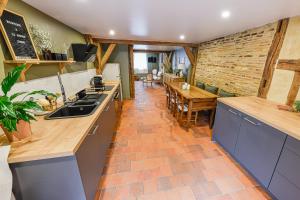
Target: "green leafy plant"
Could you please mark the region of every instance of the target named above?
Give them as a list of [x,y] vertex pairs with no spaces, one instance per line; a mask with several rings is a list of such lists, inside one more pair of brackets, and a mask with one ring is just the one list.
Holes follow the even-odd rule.
[[300,112],[300,101],[295,101],[294,106],[294,108],[296,112]]
[[[35,91],[31,92],[19,92],[8,96],[8,93],[15,84],[19,78],[22,72],[25,68],[25,64],[17,67],[5,77],[1,84],[1,87],[3,95],[0,98],[0,125],[9,132],[17,131],[17,124],[19,120],[23,120],[30,123],[31,120],[35,120],[33,113],[32,115],[32,110],[41,110],[41,108],[35,101],[25,100],[29,97],[38,94],[46,96],[47,95],[55,96],[55,95],[44,90]],[[16,101],[16,97],[24,96],[21,101]]]

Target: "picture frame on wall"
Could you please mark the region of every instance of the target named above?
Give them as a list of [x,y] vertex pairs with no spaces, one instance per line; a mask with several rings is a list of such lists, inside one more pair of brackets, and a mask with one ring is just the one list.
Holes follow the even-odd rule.
[[10,52],[13,60],[22,61],[39,61],[39,58],[37,52],[30,34],[27,27],[26,22],[23,16],[11,11],[5,9],[2,14],[0,22],[0,28],[7,45]]

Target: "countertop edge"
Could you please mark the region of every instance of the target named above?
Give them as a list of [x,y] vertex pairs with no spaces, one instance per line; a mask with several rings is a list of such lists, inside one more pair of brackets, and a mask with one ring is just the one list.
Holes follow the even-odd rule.
[[[259,116],[252,113],[247,110],[244,109],[238,106],[237,106],[233,103],[229,103],[229,102],[225,100],[231,98],[237,98],[235,97],[231,97],[227,98],[218,98],[218,102],[220,102],[227,105],[244,113],[272,127],[298,140],[300,140],[300,136],[281,126],[279,126],[276,124],[272,123],[269,121],[264,119]],[[270,104],[275,104],[277,103],[267,100]],[[254,98],[253,96],[252,96],[248,98]],[[287,112],[288,114],[288,111],[284,111],[282,112]],[[255,97],[255,98],[259,98],[260,97]],[[279,106],[279,103],[278,104]]]

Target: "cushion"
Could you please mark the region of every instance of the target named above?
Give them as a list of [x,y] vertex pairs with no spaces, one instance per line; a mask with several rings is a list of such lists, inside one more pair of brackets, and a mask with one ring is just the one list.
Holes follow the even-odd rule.
[[213,86],[209,85],[205,85],[205,90],[211,93],[216,94],[218,93],[218,87]]
[[205,84],[203,82],[197,81],[196,84],[197,87],[201,89],[205,89]]
[[233,93],[228,92],[223,90],[224,89],[220,89],[219,94],[220,97],[234,97],[237,96]]

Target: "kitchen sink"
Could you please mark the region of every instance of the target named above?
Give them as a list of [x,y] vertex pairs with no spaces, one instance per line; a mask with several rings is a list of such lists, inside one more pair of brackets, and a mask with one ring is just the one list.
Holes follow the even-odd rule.
[[45,119],[49,120],[52,119],[60,119],[67,118],[82,117],[87,116],[93,114],[96,110],[98,108],[108,95],[106,94],[91,94],[93,95],[88,95],[86,96],[82,99],[78,100],[73,103],[68,104],[60,108],[46,116]]

